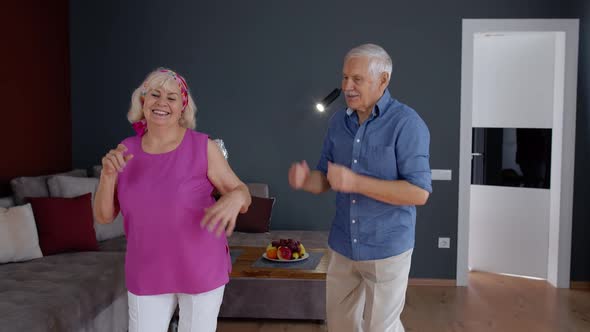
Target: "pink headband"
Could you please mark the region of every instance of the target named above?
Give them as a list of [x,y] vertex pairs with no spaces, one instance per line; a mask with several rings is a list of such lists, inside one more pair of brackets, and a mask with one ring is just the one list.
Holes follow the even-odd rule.
[[183,112],[188,104],[188,88],[187,84],[185,80],[182,76],[171,70],[163,68],[162,68],[158,71],[164,73],[168,73],[178,84],[181,92],[182,100],[182,110]]

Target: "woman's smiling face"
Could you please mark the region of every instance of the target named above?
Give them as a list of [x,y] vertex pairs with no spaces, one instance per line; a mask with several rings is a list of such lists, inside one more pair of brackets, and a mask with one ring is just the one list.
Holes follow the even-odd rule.
[[174,80],[167,80],[162,86],[148,89],[144,97],[143,112],[147,122],[156,125],[168,125],[176,123],[177,124],[182,114],[182,98],[180,93],[180,89]]

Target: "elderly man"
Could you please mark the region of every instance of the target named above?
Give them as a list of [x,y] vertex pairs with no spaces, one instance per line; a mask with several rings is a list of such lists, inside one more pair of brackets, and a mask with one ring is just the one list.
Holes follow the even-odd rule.
[[327,278],[327,319],[329,331],[361,331],[372,332],[405,331],[399,317],[404,305],[415,235],[416,206],[425,204],[432,190],[429,162],[429,132],[425,123],[413,109],[391,97],[387,89],[392,69],[392,60],[384,49],[374,44],[364,44],[349,51],[344,60],[342,86],[348,108],[337,112],[332,116],[316,170],[311,171],[305,161],[294,163],[289,170],[289,183],[293,188],[318,194],[331,189],[337,192],[336,211],[329,236],[330,256]]

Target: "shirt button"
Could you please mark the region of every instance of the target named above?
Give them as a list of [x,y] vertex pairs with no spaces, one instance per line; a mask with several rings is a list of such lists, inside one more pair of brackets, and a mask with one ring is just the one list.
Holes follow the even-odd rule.
[[355,204],[356,202],[357,201],[353,199],[352,202],[352,204]]
[[357,243],[357,239],[353,239],[353,242],[356,243]]
[[359,143],[360,141],[360,139],[356,139],[356,142]]
[[357,159],[354,159],[353,162],[356,163],[357,163]]
[[356,222],[355,218],[354,220],[353,218],[352,223],[355,224]]

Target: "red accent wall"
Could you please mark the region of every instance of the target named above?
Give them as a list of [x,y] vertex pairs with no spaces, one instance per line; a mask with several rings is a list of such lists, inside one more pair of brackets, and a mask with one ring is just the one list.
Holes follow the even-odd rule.
[[68,33],[68,0],[43,1],[39,0],[6,1],[2,7],[3,17],[0,23],[2,34],[1,69],[0,82],[1,109],[0,124],[0,196],[6,196],[10,192],[8,182],[13,177],[25,175],[40,175],[70,169],[72,161],[71,152],[71,126]]

